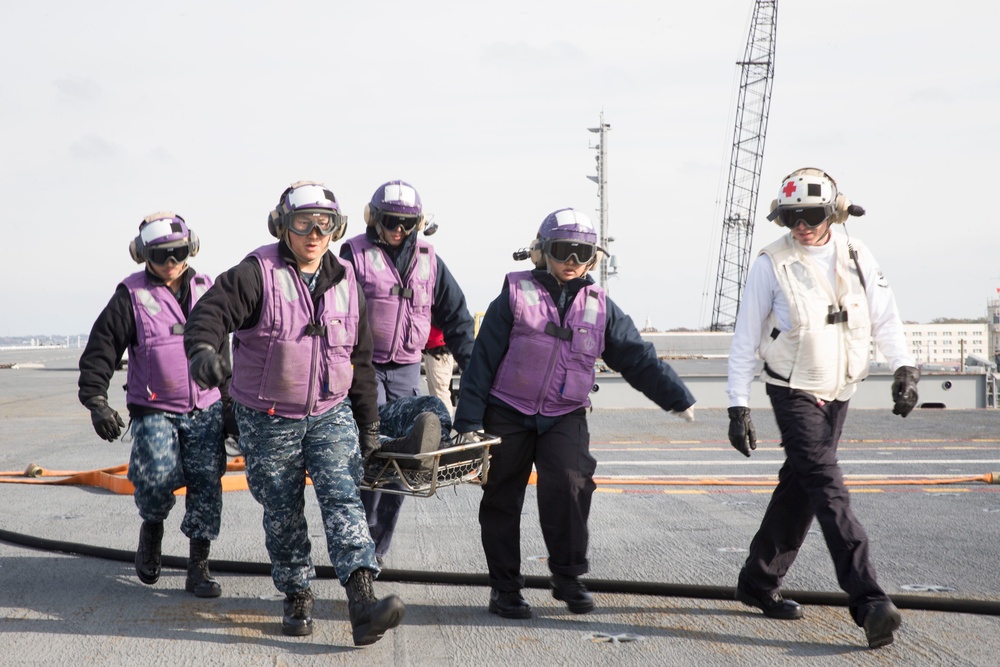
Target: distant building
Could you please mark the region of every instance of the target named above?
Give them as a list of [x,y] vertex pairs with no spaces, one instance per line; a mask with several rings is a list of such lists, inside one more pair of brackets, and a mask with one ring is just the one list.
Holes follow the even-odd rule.
[[[987,318],[990,336],[989,353],[993,362],[1000,366],[1000,298],[989,300],[987,304]],[[1000,287],[996,290],[1000,295]]]
[[[951,370],[962,371],[963,359],[967,365],[979,359],[979,365],[995,363],[1000,352],[1000,301],[990,324],[983,322],[968,322],[921,324],[904,324],[904,333],[908,349],[920,366],[944,366]],[[658,356],[670,359],[699,358],[704,359],[727,358],[732,338],[732,333],[716,332],[652,332],[642,331],[642,338],[654,345]],[[885,356],[871,343],[871,360],[877,365],[888,363]]]
[[[933,365],[953,366],[960,370],[963,362],[968,363],[970,355],[991,362],[995,359],[990,333],[991,326],[983,322],[955,322],[957,323],[904,324],[904,333],[909,351],[917,361],[918,366]],[[874,363],[886,363],[886,358],[872,344],[872,359]]]

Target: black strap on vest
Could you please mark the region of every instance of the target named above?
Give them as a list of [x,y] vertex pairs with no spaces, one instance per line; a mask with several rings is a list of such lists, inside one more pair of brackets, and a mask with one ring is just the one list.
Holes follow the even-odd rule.
[[777,328],[773,328],[771,332],[770,333],[770,337],[772,340],[776,340],[780,334],[781,332]]
[[390,290],[390,294],[394,296],[401,296],[402,298],[411,299],[413,298],[413,293],[412,289],[408,288],[403,288],[399,285],[394,285]]
[[763,369],[769,376],[782,381],[789,383],[791,378],[782,377],[771,369],[765,361]]
[[852,259],[853,260],[858,273],[859,280],[864,291],[867,292],[867,288],[863,273],[859,263],[858,254],[857,250],[848,242],[849,254]]
[[314,323],[309,323],[304,330],[304,335],[309,336],[322,337],[326,336],[327,329],[325,325]]
[[550,321],[546,325],[544,332],[545,334],[567,341],[571,341],[573,336],[572,328],[559,327]]

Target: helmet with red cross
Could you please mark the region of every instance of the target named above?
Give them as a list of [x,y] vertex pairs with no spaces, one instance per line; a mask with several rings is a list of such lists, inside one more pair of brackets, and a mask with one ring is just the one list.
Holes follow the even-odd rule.
[[864,213],[860,207],[854,207],[859,213],[853,211],[850,201],[840,192],[834,179],[824,171],[816,168],[801,168],[783,178],[777,199],[771,201],[771,209],[768,219],[783,227],[793,228],[802,222],[811,227],[816,227],[828,220],[832,223],[841,223],[845,221],[848,214],[858,215]]

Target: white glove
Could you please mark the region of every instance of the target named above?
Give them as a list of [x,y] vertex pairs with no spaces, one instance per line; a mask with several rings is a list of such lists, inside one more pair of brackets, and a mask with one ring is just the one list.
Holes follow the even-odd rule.
[[693,406],[683,411],[675,411],[672,413],[687,422],[694,422],[695,420],[694,408]]

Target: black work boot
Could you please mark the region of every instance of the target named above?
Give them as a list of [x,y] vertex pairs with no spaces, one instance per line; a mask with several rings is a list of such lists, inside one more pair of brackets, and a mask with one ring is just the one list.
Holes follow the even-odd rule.
[[139,535],[139,541],[135,558],[135,567],[137,575],[141,582],[148,585],[154,585],[159,580],[161,565],[161,546],[163,534],[163,523],[143,521]]
[[874,649],[889,645],[894,641],[893,632],[898,629],[901,623],[901,616],[897,608],[892,602],[888,600],[868,610],[863,621],[863,626],[870,649]]
[[520,590],[510,591],[502,591],[492,588],[488,608],[489,613],[498,615],[503,618],[514,619],[528,619],[532,617],[532,613],[530,605],[523,597]]
[[207,540],[192,538],[190,542],[189,558],[187,564],[187,576],[185,589],[200,598],[212,598],[221,596],[221,585],[209,574],[208,561],[211,541]]
[[346,585],[349,615],[352,626],[354,645],[359,646],[372,644],[379,640],[387,630],[400,625],[405,613],[405,608],[401,600],[395,594],[379,601],[375,596],[373,590],[373,574],[371,570],[361,568],[352,572]]
[[[404,437],[381,441],[380,451],[391,453],[408,454],[422,454],[435,451],[440,448],[441,440],[441,425],[438,416],[431,412],[422,412],[416,417],[412,430]],[[397,460],[400,466],[405,468],[430,467],[433,463],[433,456],[419,461]]]
[[594,602],[591,595],[577,577],[557,574],[553,573],[551,580],[552,594],[554,599],[566,602],[568,609],[573,613],[581,614],[593,611],[594,607]]
[[311,634],[313,625],[311,614],[313,607],[314,599],[310,589],[293,593],[287,593],[284,602],[284,615],[282,619],[282,631],[285,635],[296,636],[305,636]]
[[801,619],[804,614],[801,606],[793,600],[783,598],[779,591],[775,591],[768,593],[754,589],[740,581],[737,585],[735,592],[735,600],[749,606],[761,609],[766,617],[783,620],[794,620]]

